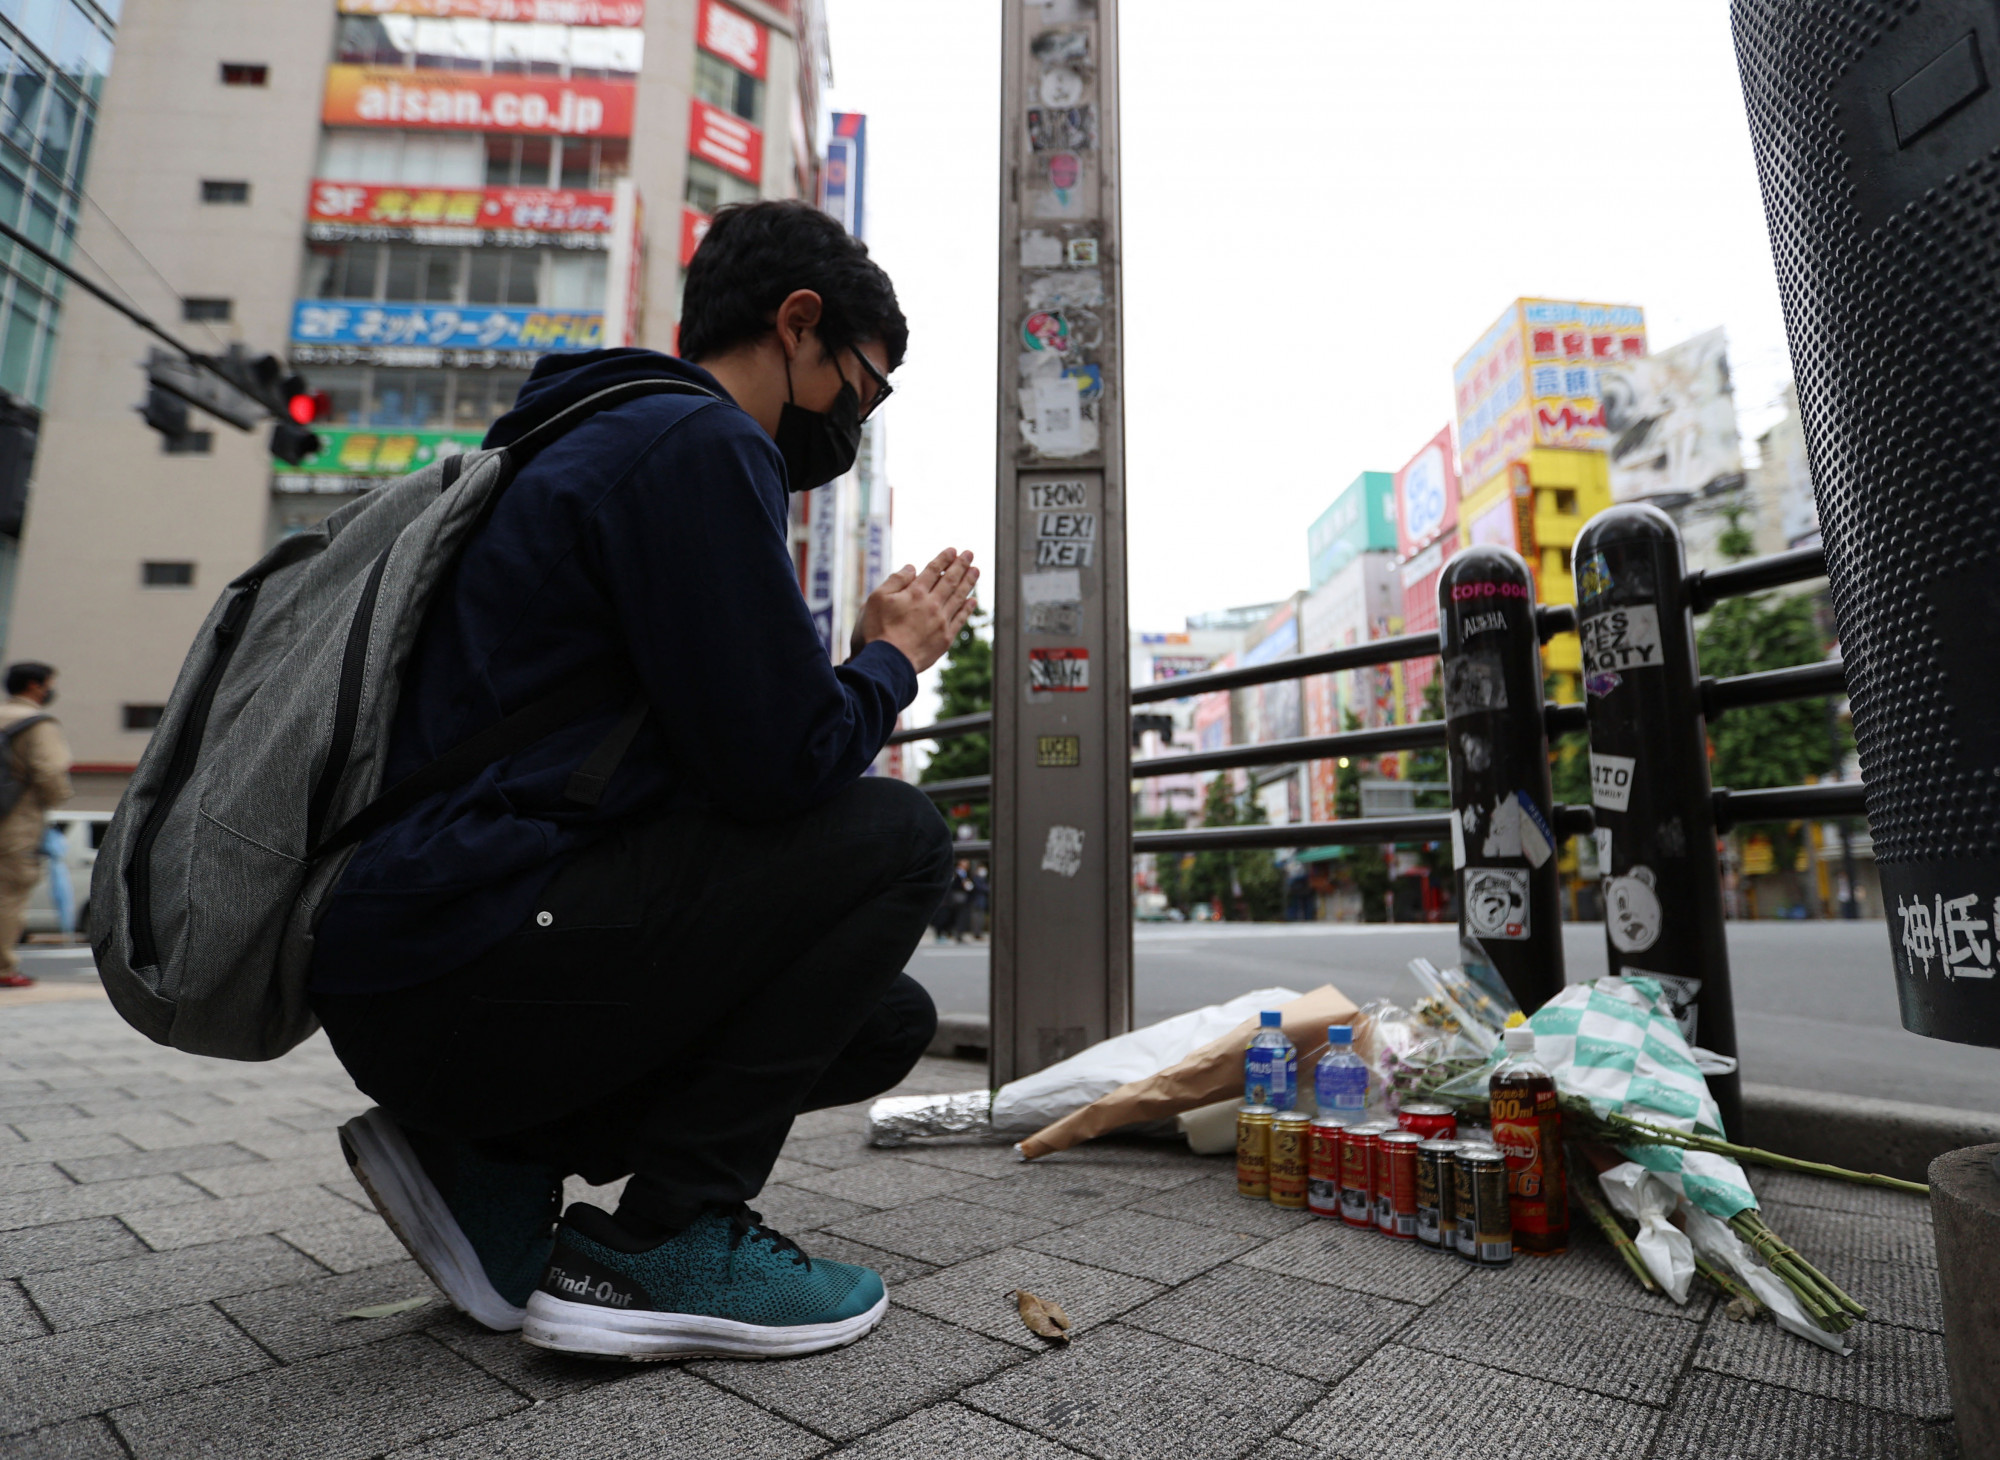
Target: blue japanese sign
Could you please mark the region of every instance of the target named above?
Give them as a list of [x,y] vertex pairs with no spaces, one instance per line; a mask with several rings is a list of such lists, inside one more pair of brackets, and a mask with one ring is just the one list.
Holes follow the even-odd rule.
[[601,313],[476,306],[382,304],[305,300],[296,303],[292,329],[293,341],[309,344],[372,346],[426,346],[465,349],[554,351],[595,349],[603,342],[603,317]]

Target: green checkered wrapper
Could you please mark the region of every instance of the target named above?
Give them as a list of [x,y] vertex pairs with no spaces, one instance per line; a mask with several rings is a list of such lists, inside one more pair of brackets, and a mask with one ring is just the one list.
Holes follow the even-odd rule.
[[[1561,1092],[1587,1100],[1594,1110],[1692,1133],[1726,1139],[1720,1115],[1659,986],[1641,975],[1568,986],[1527,1020],[1537,1035],[1536,1060],[1551,1071]],[[1666,1145],[1619,1146],[1622,1155],[1659,1175],[1697,1207],[1723,1220],[1757,1204],[1741,1166],[1728,1157]]]

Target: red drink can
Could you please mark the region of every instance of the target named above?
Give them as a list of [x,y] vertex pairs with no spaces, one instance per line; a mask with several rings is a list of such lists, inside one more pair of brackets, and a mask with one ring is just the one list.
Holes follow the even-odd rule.
[[1341,1137],[1345,1128],[1336,1115],[1323,1113],[1313,1119],[1309,1132],[1308,1168],[1308,1207],[1314,1214],[1330,1218],[1340,1216],[1341,1170]]
[[1399,1124],[1403,1130],[1414,1132],[1426,1139],[1455,1139],[1457,1130],[1455,1113],[1443,1104],[1404,1104],[1399,1113]]
[[1340,1136],[1341,1172],[1340,1213],[1342,1220],[1352,1226],[1367,1227],[1375,1225],[1375,1152],[1379,1137],[1395,1129],[1390,1123],[1377,1121],[1347,1127]]
[[1413,1131],[1389,1131],[1378,1138],[1377,1173],[1377,1204],[1378,1228],[1384,1235],[1413,1240],[1416,1235],[1418,1200],[1418,1148],[1425,1139]]

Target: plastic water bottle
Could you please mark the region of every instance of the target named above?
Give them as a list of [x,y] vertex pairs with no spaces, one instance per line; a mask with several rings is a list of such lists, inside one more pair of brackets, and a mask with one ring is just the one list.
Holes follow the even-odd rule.
[[1260,1016],[1261,1027],[1250,1043],[1245,1056],[1245,1103],[1253,1105],[1268,1106],[1278,1110],[1291,1109],[1296,1102],[1297,1082],[1297,1051],[1283,1032],[1279,1011],[1263,1011]]
[[1329,1047],[1315,1066],[1315,1095],[1319,1113],[1339,1115],[1352,1123],[1360,1119],[1365,1109],[1368,1084],[1368,1071],[1365,1062],[1353,1052],[1351,1026],[1336,1023],[1328,1027]]

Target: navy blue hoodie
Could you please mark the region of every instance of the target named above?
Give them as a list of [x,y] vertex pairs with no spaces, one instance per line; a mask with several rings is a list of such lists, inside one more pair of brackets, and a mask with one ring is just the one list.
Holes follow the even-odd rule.
[[371,992],[409,986],[458,968],[520,925],[563,860],[620,821],[690,805],[710,805],[738,819],[783,820],[825,800],[863,774],[917,689],[913,665],[897,648],[878,640],[838,669],[827,661],[799,587],[789,544],[785,467],[772,441],[705,370],[654,351],[626,349],[547,357],[484,442],[500,447],[584,396],[631,379],[671,377],[695,382],[718,396],[652,395],[591,417],[538,454],[509,487],[430,608],[406,679],[383,784],[393,784],[467,737],[597,665],[622,668],[650,701],[651,713],[600,803],[587,809],[563,798],[569,776],[618,720],[625,703],[607,703],[366,839],[349,865],[319,925],[312,987],[325,992]]

